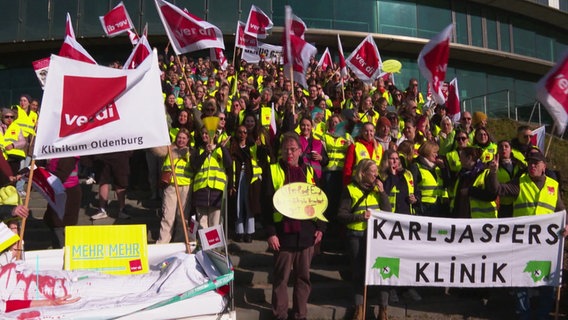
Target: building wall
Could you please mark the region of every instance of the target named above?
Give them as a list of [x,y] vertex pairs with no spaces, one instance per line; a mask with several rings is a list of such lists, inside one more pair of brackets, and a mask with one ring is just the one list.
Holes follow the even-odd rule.
[[[416,60],[421,44],[402,51],[386,45],[382,47],[384,37],[394,36],[396,42],[408,43],[425,42],[449,24],[455,23],[453,42],[464,48],[496,55],[503,53],[517,62],[528,59],[534,64],[548,68],[568,49],[567,24],[555,23],[558,19],[567,21],[567,0],[551,1],[490,1],[491,6],[482,1],[422,0],[403,1],[391,0],[310,0],[309,5],[303,0],[233,0],[176,0],[171,2],[205,19],[221,28],[225,35],[226,55],[232,56],[233,36],[237,20],[246,20],[251,3],[255,4],[272,16],[275,26],[283,26],[284,5],[291,5],[295,13],[305,21],[311,31],[324,30],[341,33],[345,51],[352,50],[369,32],[380,38],[377,42],[383,59],[397,59],[403,63],[402,73],[396,75],[397,85],[404,88],[411,77],[418,77],[422,85],[421,92],[426,90],[424,81],[419,76]],[[0,64],[0,105],[16,103],[18,94],[26,92],[39,97],[41,92],[30,66],[32,61],[58,51],[64,34],[66,12],[70,12],[78,40],[101,63],[124,59],[129,55],[128,41],[124,36],[106,40],[98,17],[106,13],[120,1],[106,0],[21,0],[0,2],[0,55],[5,57]],[[465,99],[507,89],[509,93],[504,92],[491,94],[479,101],[471,100],[471,106],[478,109],[484,100],[497,113],[501,113],[508,100],[514,105],[530,105],[534,100],[533,84],[543,75],[543,71],[524,71],[520,68],[512,68],[506,59],[500,65],[490,65],[452,52],[447,79],[458,77],[461,97]],[[138,31],[148,22],[151,45],[164,48],[167,42],[153,0],[123,0]],[[325,48],[315,32],[308,40],[317,44],[320,54]],[[267,42],[278,44],[280,37],[271,37]],[[334,43],[325,43],[331,51],[336,52]],[[508,3],[515,3],[515,8],[508,8]],[[533,17],[522,12],[534,12]]]

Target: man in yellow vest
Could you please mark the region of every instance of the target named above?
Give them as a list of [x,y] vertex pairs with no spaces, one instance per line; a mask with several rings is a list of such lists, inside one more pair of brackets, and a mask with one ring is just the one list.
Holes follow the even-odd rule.
[[305,319],[307,315],[307,303],[311,289],[310,280],[310,267],[314,251],[314,246],[320,243],[326,226],[322,220],[300,220],[289,218],[274,209],[272,200],[276,190],[288,183],[301,182],[315,185],[313,169],[301,162],[300,158],[302,151],[301,145],[298,135],[293,132],[288,132],[283,135],[281,153],[283,158],[277,163],[271,165],[263,181],[265,194],[261,197],[264,201],[262,205],[268,244],[270,249],[274,252],[273,291],[272,292],[272,310],[274,319],[288,319],[288,283],[292,270],[295,274],[293,298],[293,319]]
[[[528,165],[527,172],[507,183],[503,184],[498,184],[497,173],[499,160],[497,155],[495,160],[491,162],[489,166],[490,170],[488,177],[488,190],[493,192],[497,191],[500,196],[511,196],[514,198],[513,207],[513,217],[549,214],[565,210],[565,206],[562,200],[558,182],[555,180],[545,175],[546,166],[545,157],[540,151],[531,153],[526,156],[526,160]],[[552,310],[554,300],[553,297],[554,287],[548,286],[537,287],[539,294],[539,301],[537,309],[535,310],[538,319],[545,319],[549,318],[549,314]],[[520,315],[519,319],[531,319],[531,309],[530,298],[528,292],[528,288],[518,288],[516,293],[517,299],[517,308],[516,312]],[[563,236],[568,236],[568,224],[564,229]]]

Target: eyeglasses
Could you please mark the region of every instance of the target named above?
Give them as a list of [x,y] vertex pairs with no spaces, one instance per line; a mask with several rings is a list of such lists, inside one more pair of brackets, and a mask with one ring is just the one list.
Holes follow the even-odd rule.
[[6,115],[2,117],[6,119],[14,118],[16,116]]
[[221,121],[225,121],[227,119],[223,117],[219,117],[220,122]]
[[241,134],[247,134],[247,131],[239,130],[238,133]]
[[298,148],[286,148],[282,150],[284,151],[282,152],[287,153],[293,153],[297,151],[298,150],[300,149]]

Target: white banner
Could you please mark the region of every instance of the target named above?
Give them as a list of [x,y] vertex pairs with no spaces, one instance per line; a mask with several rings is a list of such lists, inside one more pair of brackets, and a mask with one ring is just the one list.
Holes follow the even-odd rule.
[[242,59],[249,63],[258,63],[262,59],[274,63],[283,64],[283,55],[282,57],[283,50],[282,46],[280,46],[263,43],[259,41],[257,47],[244,47],[242,53]]
[[514,287],[559,286],[564,240],[561,233],[565,225],[565,211],[544,215],[497,219],[450,219],[414,216],[375,211],[368,222],[367,236],[366,285],[413,286],[458,287]]
[[34,150],[34,156],[38,159],[87,155],[148,148],[170,144],[162,97],[159,70],[156,51],[135,69],[129,70],[117,69],[96,65],[52,55],[50,65],[49,75],[50,81],[47,81],[42,102],[42,107]]

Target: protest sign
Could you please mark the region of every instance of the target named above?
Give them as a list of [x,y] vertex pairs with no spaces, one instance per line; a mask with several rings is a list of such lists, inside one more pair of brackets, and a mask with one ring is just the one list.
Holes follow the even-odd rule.
[[543,215],[497,219],[451,219],[415,216],[378,211],[374,211],[368,223],[366,266],[366,285],[406,286],[465,287],[516,287],[559,286],[564,240],[561,233],[565,225],[565,211]]

